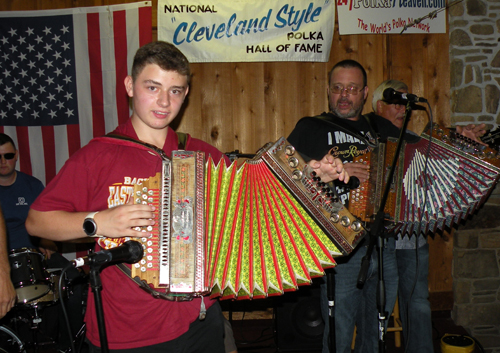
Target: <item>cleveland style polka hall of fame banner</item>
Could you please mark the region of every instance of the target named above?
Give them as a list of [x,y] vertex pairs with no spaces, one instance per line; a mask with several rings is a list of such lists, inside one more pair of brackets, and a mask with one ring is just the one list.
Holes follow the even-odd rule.
[[435,33],[446,33],[446,0],[337,0],[337,6],[340,35],[359,34],[398,34]]
[[186,55],[190,62],[247,62],[292,61],[328,62],[335,24],[335,1],[331,0],[203,0],[158,0],[158,39],[173,43]]

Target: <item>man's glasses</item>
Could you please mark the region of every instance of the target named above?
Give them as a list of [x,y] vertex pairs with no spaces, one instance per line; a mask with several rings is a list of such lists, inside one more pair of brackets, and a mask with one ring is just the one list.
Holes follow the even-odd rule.
[[0,158],[3,158],[7,160],[11,160],[15,157],[15,153],[7,153],[3,154],[0,154]]
[[347,95],[356,95],[364,89],[364,87],[363,86],[360,90],[359,88],[355,86],[351,86],[345,87],[342,85],[340,85],[336,84],[331,87],[332,92],[336,94],[341,94],[345,91]]

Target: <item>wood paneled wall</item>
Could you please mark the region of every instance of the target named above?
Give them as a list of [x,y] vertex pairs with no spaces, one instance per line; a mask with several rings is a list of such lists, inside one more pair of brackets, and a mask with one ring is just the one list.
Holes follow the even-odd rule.
[[[410,92],[428,99],[435,121],[446,126],[450,126],[449,84],[449,43],[448,34],[361,35],[339,36],[336,28],[328,63],[290,62],[256,63],[214,63],[192,64],[193,79],[188,99],[182,115],[174,121],[174,127],[212,144],[224,152],[238,150],[243,153],[252,153],[269,141],[274,141],[281,136],[287,136],[301,117],[315,115],[328,110],[327,95],[327,73],[336,62],[347,58],[359,61],[367,70],[369,87],[372,92],[382,81],[389,78],[403,80],[410,88]],[[432,240],[430,285],[431,292],[451,292],[451,277],[452,237],[446,235]],[[53,9],[61,8],[108,5],[133,1],[125,0],[3,0],[0,4],[0,11]],[[409,128],[420,133],[430,118],[425,111],[414,112]],[[153,3],[153,29],[156,29],[156,0]],[[371,94],[364,111],[371,112]]]
[[[449,126],[450,122],[449,105],[449,75],[448,52],[436,48],[448,48],[448,34],[430,35],[374,35],[340,36],[335,34],[328,63],[281,62],[277,63],[214,63],[192,64],[193,78],[188,104],[181,120],[177,122],[180,130],[187,131],[225,151],[239,150],[251,154],[267,142],[289,134],[300,117],[314,115],[328,110],[327,93],[327,73],[336,62],[347,58],[359,61],[367,69],[369,89],[373,90],[384,80],[390,78],[399,79],[407,83],[411,92],[419,96],[428,98],[436,122]],[[430,119],[425,111],[416,111],[409,128],[420,133]],[[371,112],[371,94],[364,111]]]

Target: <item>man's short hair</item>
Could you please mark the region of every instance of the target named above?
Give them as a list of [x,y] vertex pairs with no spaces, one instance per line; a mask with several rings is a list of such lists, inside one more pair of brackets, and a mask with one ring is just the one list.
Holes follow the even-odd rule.
[[367,86],[367,74],[363,66],[355,60],[348,59],[339,62],[333,66],[328,75],[328,85],[330,85],[332,74],[335,69],[339,67],[346,68],[357,68],[362,72],[363,78],[363,87]]
[[131,75],[134,82],[147,64],[155,64],[165,71],[174,71],[182,75],[186,76],[189,84],[191,74],[190,69],[189,62],[183,53],[171,43],[160,41],[156,41],[147,44],[138,49],[134,57]]
[[0,146],[4,145],[5,144],[10,142],[13,146],[15,150],[16,148],[16,146],[14,142],[11,137],[4,133],[0,133]]
[[384,100],[383,93],[387,88],[391,88],[397,91],[404,91],[408,92],[408,87],[404,82],[397,80],[387,80],[383,82],[374,90],[373,94],[372,103],[372,107],[374,112],[377,113],[377,102],[381,100],[383,101]]

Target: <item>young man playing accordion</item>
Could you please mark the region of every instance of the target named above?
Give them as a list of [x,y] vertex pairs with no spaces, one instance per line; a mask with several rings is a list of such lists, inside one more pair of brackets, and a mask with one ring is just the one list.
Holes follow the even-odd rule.
[[[109,143],[94,139],[70,158],[55,178],[32,206],[27,223],[30,233],[40,237],[60,241],[72,240],[97,235],[111,238],[151,236],[151,232],[142,234],[136,227],[153,226],[154,207],[148,205],[131,203],[133,185],[136,181],[152,176],[161,171],[161,161],[158,157],[144,150],[125,145]],[[222,313],[217,301],[204,297],[182,302],[178,302],[155,298],[143,290],[115,266],[108,266],[101,271],[103,308],[109,349],[114,351],[139,352],[165,352],[169,351],[200,352],[224,352],[223,334],[224,330]],[[189,91],[190,71],[188,60],[177,48],[167,42],[152,42],[140,48],[135,55],[131,75],[126,77],[124,82],[127,92],[133,103],[133,112],[129,120],[117,127],[113,133],[156,146],[170,156],[172,150],[178,149],[178,138],[175,132],[169,125],[177,115]],[[100,340],[93,293],[90,291],[87,303],[86,318],[87,337],[91,352],[99,352]],[[223,159],[223,154],[215,148],[202,141],[188,136],[185,149],[204,152],[217,160]],[[93,219],[96,229],[89,236],[81,227],[86,219]],[[206,307],[206,319],[198,319]]]

